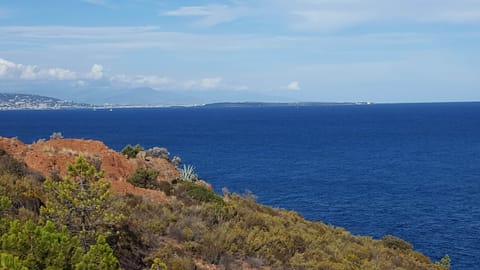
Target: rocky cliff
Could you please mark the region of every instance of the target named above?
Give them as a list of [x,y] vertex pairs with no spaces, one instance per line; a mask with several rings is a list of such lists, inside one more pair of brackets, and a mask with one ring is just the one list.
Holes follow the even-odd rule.
[[46,176],[56,175],[63,177],[66,175],[67,163],[73,163],[76,157],[81,156],[100,167],[105,173],[105,180],[111,183],[111,191],[117,194],[123,195],[128,193],[141,196],[154,201],[164,201],[170,199],[161,191],[140,188],[132,185],[125,180],[134,172],[137,167],[144,167],[151,168],[159,172],[157,180],[170,182],[178,177],[179,173],[178,171],[169,160],[163,158],[143,157],[128,159],[124,155],[109,148],[102,142],[93,140],[73,139],[54,139],[46,141],[41,141],[31,144],[26,144],[15,138],[10,138],[0,137],[0,148],[5,150],[14,157],[25,162],[29,169],[36,171]]

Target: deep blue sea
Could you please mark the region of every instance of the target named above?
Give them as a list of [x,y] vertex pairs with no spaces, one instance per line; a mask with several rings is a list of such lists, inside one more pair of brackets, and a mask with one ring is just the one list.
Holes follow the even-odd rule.
[[452,259],[453,269],[477,269],[480,264],[480,103],[446,103],[442,104],[395,104],[383,105],[241,108],[185,108],[89,110],[43,111],[0,111],[0,136],[17,137],[29,144],[40,138],[48,138],[53,131],[61,131],[65,137],[97,139],[118,150],[127,144],[141,144],[146,147],[166,146],[173,155],[179,155],[185,163],[194,165],[202,178],[212,183],[218,192],[224,187],[236,192],[251,191],[258,196],[258,201],[271,206],[295,210],[307,218],[344,227],[355,234],[368,235],[379,238],[386,234],[396,235],[412,243],[415,248],[437,261],[447,252]]

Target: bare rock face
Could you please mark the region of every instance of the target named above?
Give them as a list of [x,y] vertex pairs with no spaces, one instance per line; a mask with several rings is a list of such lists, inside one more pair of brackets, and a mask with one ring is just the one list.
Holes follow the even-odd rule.
[[10,138],[0,137],[0,148],[6,151],[10,154],[17,158],[22,155],[22,152],[26,149],[26,145],[22,142],[19,140],[15,138]]
[[78,156],[82,156],[101,169],[105,171],[105,180],[111,183],[111,191],[118,194],[129,194],[140,195],[154,201],[164,201],[169,199],[162,191],[151,190],[135,187],[126,181],[129,176],[134,172],[137,167],[146,167],[159,171],[158,181],[168,181],[170,182],[179,176],[179,172],[171,162],[163,158],[158,158],[152,157],[148,159],[143,158],[127,159],[124,155],[109,148],[102,142],[94,140],[72,139],[54,139],[46,141],[41,141],[28,145],[16,139],[0,137],[0,148],[6,151],[17,159],[24,161],[30,169],[37,171],[46,176],[56,174],[61,177],[65,177],[67,172],[67,163],[73,163]]

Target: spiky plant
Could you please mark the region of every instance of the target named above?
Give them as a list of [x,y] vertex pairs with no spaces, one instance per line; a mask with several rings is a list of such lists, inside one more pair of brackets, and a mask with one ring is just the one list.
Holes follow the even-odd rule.
[[180,169],[180,179],[184,181],[194,182],[198,180],[198,176],[195,172],[195,167],[192,165],[183,165],[183,167],[184,168]]

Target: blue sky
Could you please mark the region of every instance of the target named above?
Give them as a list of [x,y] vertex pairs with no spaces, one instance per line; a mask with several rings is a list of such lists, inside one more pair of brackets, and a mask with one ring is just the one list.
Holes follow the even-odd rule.
[[244,100],[341,101],[403,102],[446,101],[480,101],[480,0],[339,0],[175,1],[131,0],[8,1],[0,0],[0,87],[9,91],[20,90],[34,92],[39,85],[66,90],[73,88],[77,91],[103,88],[113,92],[121,88],[150,87],[159,91],[194,92],[201,95],[202,91],[227,96],[234,92]]

